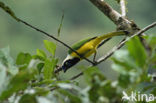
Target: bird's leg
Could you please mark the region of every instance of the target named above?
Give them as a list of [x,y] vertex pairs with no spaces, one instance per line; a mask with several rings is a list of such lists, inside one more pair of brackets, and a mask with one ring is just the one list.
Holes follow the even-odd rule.
[[96,59],[97,51],[95,51],[93,59],[93,62],[96,63]]

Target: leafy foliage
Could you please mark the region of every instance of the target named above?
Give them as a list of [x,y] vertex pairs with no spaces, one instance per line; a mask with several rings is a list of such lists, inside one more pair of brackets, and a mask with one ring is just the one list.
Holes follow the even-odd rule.
[[[75,81],[67,80],[57,80],[57,74],[54,74],[54,70],[58,62],[58,59],[54,57],[56,48],[55,44],[49,41],[45,40],[44,43],[47,50],[51,55],[49,56],[42,50],[37,49],[36,55],[32,55],[28,53],[19,53],[15,63],[9,54],[9,48],[4,48],[0,50],[0,72],[1,76],[0,89],[0,101],[3,102],[7,101],[11,103],[14,101],[21,103],[47,103],[51,102],[58,103],[117,103],[121,102],[122,94],[123,91],[130,94],[131,91],[139,91],[142,93],[150,93],[155,94],[155,83],[151,81],[153,79],[148,75],[149,70],[153,70],[156,64],[155,63],[156,58],[155,53],[155,47],[153,43],[154,39],[149,36],[145,37],[147,41],[149,46],[151,47],[151,51],[152,55],[147,56],[147,52],[142,45],[137,37],[127,42],[127,49],[117,51],[112,58],[113,62],[112,67],[118,74],[118,78],[114,81],[108,80],[98,68],[99,67],[86,67],[82,70],[84,70],[84,80],[89,84],[85,88],[81,88]],[[152,72],[149,74],[152,75]]]
[[55,55],[56,45],[54,43],[47,40],[44,40],[44,44],[46,49],[54,56]]
[[[0,49],[0,103],[121,103],[122,93],[124,91],[129,94],[132,91],[138,91],[142,93],[148,94],[152,93],[152,94],[156,95],[156,85],[152,77],[156,68],[156,37],[152,35],[144,37],[150,47],[150,51],[148,55],[147,51],[146,51],[138,38],[138,37],[132,39],[126,44],[127,48],[123,50],[118,50],[112,58],[113,63],[111,68],[116,71],[119,75],[117,79],[113,81],[107,79],[101,71],[96,67],[89,67],[84,68],[84,77],[83,75],[85,81],[88,85],[82,89],[75,81],[69,80],[60,80],[54,72],[54,70],[59,60],[55,57],[56,45],[52,42],[44,39],[44,43],[45,47],[50,54],[49,57],[43,50],[37,49],[36,54],[34,55],[27,53],[22,52],[18,54],[16,61],[11,58],[8,47]],[[4,5],[4,3],[0,2],[0,7],[8,13],[14,18],[18,20],[15,15],[10,8]],[[60,30],[58,30],[58,35],[60,34]],[[60,29],[61,29],[62,24],[61,22]]]
[[[127,42],[128,49],[130,54],[134,59],[135,61],[136,59],[136,61],[138,65],[138,66],[143,67],[146,62],[147,57],[146,59],[147,56],[144,48],[139,40],[139,39],[140,38],[137,37],[133,38],[133,40]],[[136,53],[137,50],[138,53]]]

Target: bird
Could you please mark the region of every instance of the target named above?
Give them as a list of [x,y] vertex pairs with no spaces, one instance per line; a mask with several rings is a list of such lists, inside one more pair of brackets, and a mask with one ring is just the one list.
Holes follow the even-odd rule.
[[[95,54],[97,50],[97,48],[98,48],[104,44],[103,41],[114,36],[125,35],[126,35],[130,32],[126,31],[114,31],[116,32],[112,32],[98,36],[88,38],[80,41],[76,43],[72,46],[70,47],[72,48],[73,50],[72,50],[70,49],[69,49],[66,57],[63,61],[61,66],[60,69],[64,71],[64,73],[70,68],[75,65],[80,61],[84,59],[83,57],[87,58],[93,54]],[[74,49],[77,53],[74,52]]]

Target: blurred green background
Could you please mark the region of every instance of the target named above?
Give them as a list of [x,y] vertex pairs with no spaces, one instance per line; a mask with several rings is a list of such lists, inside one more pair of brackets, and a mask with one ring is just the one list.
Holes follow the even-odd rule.
[[[65,16],[63,22],[63,26],[61,30],[61,35],[59,39],[70,45],[79,40],[87,37],[94,36],[113,31],[116,29],[116,26],[92,4],[87,0],[0,0],[10,7],[16,14],[16,16],[41,29],[57,37],[57,31],[59,27],[63,10]],[[37,48],[44,49],[43,42],[44,39],[48,39],[54,42],[56,42],[52,39],[48,38],[42,34],[33,30],[22,24],[17,22],[13,19],[0,8],[0,48],[8,46],[11,48],[11,55],[16,59],[17,54],[22,51],[31,53],[35,54]],[[128,15],[129,19],[134,20],[138,25],[138,26],[142,28],[155,21],[156,19],[156,15],[155,8],[156,0],[127,0],[128,2],[127,6],[128,10]],[[111,59],[108,59],[107,61],[100,64],[99,67],[104,73],[108,79],[115,79],[117,75],[111,68]],[[122,37],[116,37],[110,41],[104,46],[99,49],[97,58],[103,55],[115,45]],[[70,69],[66,74],[62,73],[61,78],[69,78],[75,75],[80,72],[79,68],[83,65],[90,65],[86,61],[82,61],[82,62]],[[56,56],[60,59],[60,64],[66,56],[67,48],[57,42],[57,52]],[[118,11],[120,10],[119,6],[115,0],[105,0]],[[156,32],[156,30],[153,29],[148,32],[148,34]],[[80,80],[82,78],[82,77],[78,79]]]

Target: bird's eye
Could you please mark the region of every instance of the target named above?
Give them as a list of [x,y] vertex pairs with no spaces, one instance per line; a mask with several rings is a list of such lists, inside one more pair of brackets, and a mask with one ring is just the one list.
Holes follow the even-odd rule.
[[67,66],[71,66],[72,65],[71,62],[67,61],[69,62],[65,62],[66,67]]
[[68,65],[68,62],[65,62],[66,65]]

